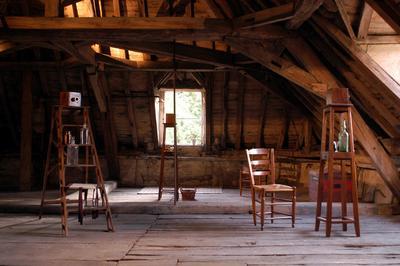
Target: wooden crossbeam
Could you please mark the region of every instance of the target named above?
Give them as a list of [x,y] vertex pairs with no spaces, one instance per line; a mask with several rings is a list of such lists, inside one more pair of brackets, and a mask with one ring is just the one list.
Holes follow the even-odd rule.
[[231,30],[229,23],[221,19],[201,18],[175,17],[154,17],[150,18],[142,17],[90,17],[68,18],[38,17],[16,17],[8,16],[4,18],[7,25],[10,30],[66,30],[188,30],[203,30],[208,29],[214,31],[220,31],[227,32]]
[[[96,56],[96,61],[104,63],[107,65],[121,68],[132,71],[148,71],[155,72],[153,71],[164,72],[169,72],[174,71],[174,65],[172,61],[135,61],[113,57],[108,55],[97,53]],[[182,72],[205,72],[218,71],[222,71],[225,69],[215,69],[215,67],[209,65],[203,64],[178,61],[177,68],[176,70]]]
[[395,1],[389,0],[366,0],[366,1],[385,21],[398,33],[396,34],[400,34],[400,9],[398,5],[396,5]]
[[294,13],[294,7],[293,3],[290,3],[270,8],[249,14],[244,15],[238,18],[234,19],[233,24],[235,28],[250,28],[262,26],[267,24],[271,24],[277,22],[287,20],[292,18]]
[[232,57],[227,54],[227,53],[199,47],[177,43],[167,42],[158,43],[152,42],[109,42],[108,45],[122,49],[126,49],[133,50],[141,52],[151,53],[160,55],[173,56],[174,52],[174,45],[175,47],[175,55],[176,59],[183,60],[188,60],[192,62],[207,64],[211,64],[216,66],[231,67],[233,66]]

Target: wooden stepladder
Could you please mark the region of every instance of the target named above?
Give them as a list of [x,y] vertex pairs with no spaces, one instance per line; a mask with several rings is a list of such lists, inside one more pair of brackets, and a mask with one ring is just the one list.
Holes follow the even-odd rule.
[[[161,147],[160,173],[159,182],[159,187],[158,200],[161,200],[163,192],[167,192],[164,186],[164,175],[165,159],[166,155],[173,154],[174,164],[174,187],[173,191],[174,197],[174,205],[179,198],[179,194],[178,187],[179,189],[178,180],[178,167],[177,152],[176,129],[175,115],[171,114],[167,114],[166,122],[163,125],[163,139]],[[167,128],[172,128],[174,133],[174,146],[166,146],[165,141]]]
[[[77,209],[79,221],[82,225],[83,216],[87,210],[92,212],[92,217],[96,218],[99,212],[104,212],[106,216],[108,231],[114,231],[111,214],[100,164],[95,144],[89,116],[89,107],[73,107],[60,105],[52,107],[51,126],[44,175],[39,219],[42,215],[43,207],[50,204],[60,204],[61,208],[61,219],[62,231],[65,236],[68,235],[68,217],[69,211],[73,211],[77,204]],[[56,169],[58,170],[59,192],[59,198],[55,199],[46,199],[46,190],[51,172]],[[66,193],[75,189],[79,194],[78,199],[69,199]],[[57,159],[52,168],[50,168],[52,156],[52,146],[57,152]],[[75,143],[70,140],[72,131],[76,137]],[[87,197],[89,191],[93,193],[88,205]]]
[[[347,231],[347,224],[354,223],[356,236],[360,237],[360,229],[358,207],[355,155],[352,116],[352,104],[347,103],[341,104],[328,104],[323,111],[321,146],[321,152],[317,204],[315,230],[319,232],[319,227],[321,221],[326,223],[326,236],[330,237],[332,224],[342,224],[343,231]],[[348,130],[349,140],[348,151],[335,151],[334,145],[335,129],[335,120],[336,122],[339,114],[341,120],[345,119],[348,123]],[[341,217],[333,217],[333,209],[332,205],[333,201],[334,190],[340,192],[341,210]],[[347,216],[347,208],[348,198],[347,193],[351,186],[351,197],[353,209],[353,217]],[[334,180],[335,173],[334,166],[335,162],[340,162],[340,180]],[[326,216],[321,216],[321,211],[324,193],[326,193]],[[327,180],[324,180],[324,170],[327,162]],[[351,180],[349,185],[347,175],[349,169]],[[336,185],[339,185],[337,189]],[[328,143],[327,141],[328,134]]]

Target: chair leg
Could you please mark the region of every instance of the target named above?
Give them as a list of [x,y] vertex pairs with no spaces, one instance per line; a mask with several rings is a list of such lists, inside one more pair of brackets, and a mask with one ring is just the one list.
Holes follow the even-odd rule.
[[266,192],[262,191],[261,198],[260,214],[261,222],[260,220],[261,224],[261,231],[263,231],[264,224],[265,210],[265,193]]
[[256,210],[255,195],[256,197],[255,190],[253,188],[251,188],[252,206],[253,222],[256,227]]
[[271,224],[275,223],[274,222],[274,218],[273,220],[274,216],[274,205],[273,205],[275,201],[275,194],[273,191],[271,194],[271,215],[270,213],[271,220]]
[[296,227],[295,226],[296,212],[296,187],[293,187],[292,198],[292,228]]

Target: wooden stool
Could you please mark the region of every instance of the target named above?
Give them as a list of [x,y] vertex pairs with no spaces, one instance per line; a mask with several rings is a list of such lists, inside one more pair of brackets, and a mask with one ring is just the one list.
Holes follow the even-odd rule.
[[[353,104],[328,104],[323,110],[320,165],[316,217],[315,230],[319,232],[319,227],[321,221],[326,223],[326,236],[330,237],[332,224],[341,223],[343,227],[343,231],[347,231],[347,224],[354,223],[356,236],[360,237],[360,230],[358,208],[357,186],[353,130],[351,109]],[[339,114],[342,119],[347,119],[348,123],[349,144],[347,152],[336,152],[333,145],[335,133],[335,114]],[[340,161],[341,184],[340,188],[341,208],[341,217],[332,217],[332,207],[334,187],[334,161]],[[353,217],[347,217],[347,189],[347,185],[346,162],[350,162],[351,184],[351,194],[353,210]],[[326,210],[326,216],[321,216],[321,207],[323,199],[323,193],[327,193]],[[324,170],[326,161],[328,168],[328,177],[326,186],[326,191],[324,191]],[[326,136],[328,132],[328,142],[326,142]],[[328,117],[329,123],[326,122]]]

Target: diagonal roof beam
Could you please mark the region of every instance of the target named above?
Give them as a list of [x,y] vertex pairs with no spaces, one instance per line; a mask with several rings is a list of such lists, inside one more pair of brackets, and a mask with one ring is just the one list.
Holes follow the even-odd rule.
[[399,35],[400,33],[400,9],[399,7],[394,1],[390,0],[364,0],[389,24]]
[[373,12],[373,10],[369,4],[365,2],[362,10],[361,17],[357,34],[357,38],[362,39],[363,39],[367,38],[368,34],[368,30],[370,26],[371,21]]
[[225,42],[233,48],[257,62],[263,65],[274,72],[311,92],[320,96],[321,97],[325,97],[326,88],[326,84],[321,83],[312,75],[308,72],[295,65],[290,61],[286,59],[282,58],[275,54],[267,50],[259,43],[240,40],[230,37],[225,38]]
[[[374,133],[365,122],[356,108],[353,108],[354,133],[355,137],[373,161],[376,168],[380,174],[384,181],[395,196],[400,200],[400,182],[398,170],[393,161],[382,145],[378,140]],[[301,52],[292,47],[291,52],[299,56],[307,69],[313,68],[317,66],[322,67],[325,74],[318,76],[318,79],[328,84],[333,82],[336,78],[332,75],[329,75],[329,71],[322,63],[316,55],[307,55],[308,52],[304,52],[305,50],[309,50],[308,48],[302,49]],[[340,86],[344,86],[337,79],[336,84]]]
[[[329,35],[332,39],[349,53],[360,65],[364,67],[366,71],[376,77],[383,87],[387,89],[387,92],[398,99],[400,99],[400,85],[378,64],[365,52],[352,40],[345,35],[338,27],[331,23],[327,20],[319,16],[313,16],[313,21]],[[317,26],[314,24],[315,28]]]
[[341,17],[344,24],[351,39],[355,40],[356,38],[348,15],[342,0],[335,0],[336,3]]

